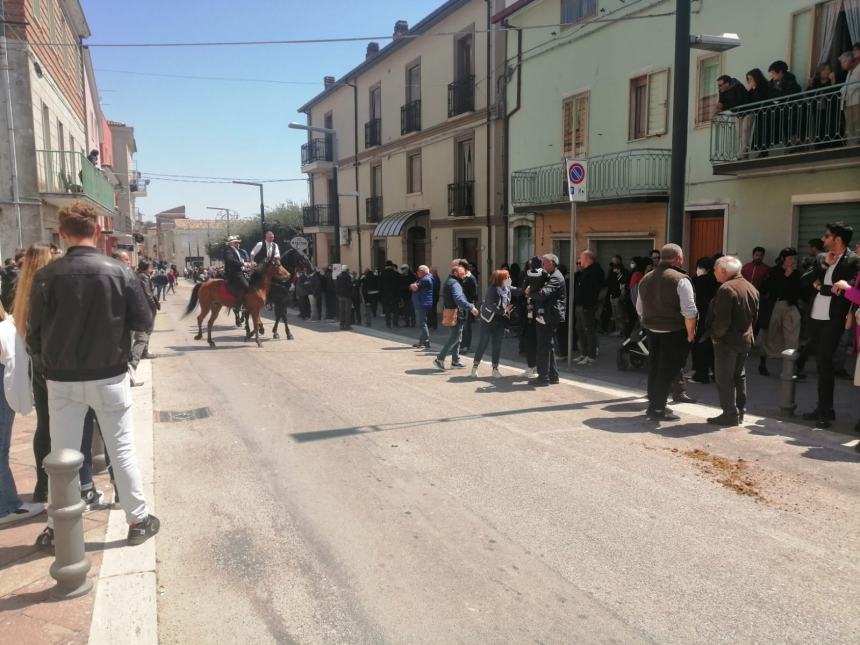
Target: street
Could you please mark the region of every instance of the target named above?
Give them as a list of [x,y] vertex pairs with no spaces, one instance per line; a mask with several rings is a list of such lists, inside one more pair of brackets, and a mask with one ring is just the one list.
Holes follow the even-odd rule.
[[194,340],[195,317],[181,318],[190,290],[186,282],[163,306],[153,338],[156,508],[163,524],[157,541],[159,638],[161,643],[398,643],[809,642],[850,643],[860,639],[860,619],[851,601],[860,591],[857,558],[860,500],[859,457],[833,434],[755,418],[743,428],[721,429],[705,424],[706,407],[678,406],[683,421],[658,427],[643,419],[644,400],[627,391],[568,383],[536,391],[513,369],[502,368],[504,380],[469,379],[468,369],[437,372],[427,354],[375,331],[338,332],[336,323],[293,324],[294,341],[266,339],[261,350],[246,342],[224,314],[213,332],[216,350]]

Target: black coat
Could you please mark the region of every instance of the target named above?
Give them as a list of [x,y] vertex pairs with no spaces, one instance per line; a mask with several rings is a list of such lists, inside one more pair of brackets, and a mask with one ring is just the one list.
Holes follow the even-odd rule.
[[736,79],[732,78],[729,84],[729,88],[723,92],[719,92],[719,102],[722,106],[722,110],[732,110],[747,103],[750,100],[748,90]]
[[529,296],[543,308],[545,321],[547,325],[557,325],[566,319],[567,299],[565,280],[561,272],[556,269],[548,275],[546,281],[542,288],[534,292],[530,292]]
[[779,98],[802,92],[802,89],[794,74],[790,72],[786,72],[780,81],[771,80],[769,84],[772,98]]
[[463,278],[462,285],[465,297],[471,304],[477,302],[478,296],[478,285],[475,276],[470,273]]
[[233,247],[226,247],[224,254],[224,271],[226,276],[231,277],[234,275],[241,273],[244,268],[244,263],[237,251],[231,248]]
[[[860,257],[848,249],[839,259],[832,275],[833,284],[843,279],[853,286],[860,271]],[[829,316],[831,322],[839,321],[840,325],[844,323],[852,303],[844,297],[834,297],[830,301]],[[815,269],[814,277],[822,286],[819,292],[823,295],[830,295],[830,288],[823,285],[827,269],[820,266]]]
[[599,263],[595,262],[581,271],[579,283],[575,287],[575,292],[576,306],[594,306],[598,304],[600,293],[605,284],[605,276]]
[[345,298],[351,298],[352,296],[353,281],[350,275],[347,271],[342,271],[335,280],[335,285],[337,296]]
[[400,289],[402,277],[396,269],[392,267],[387,267],[383,270],[379,280],[379,284],[380,296],[383,302],[392,304],[398,302],[400,298]]

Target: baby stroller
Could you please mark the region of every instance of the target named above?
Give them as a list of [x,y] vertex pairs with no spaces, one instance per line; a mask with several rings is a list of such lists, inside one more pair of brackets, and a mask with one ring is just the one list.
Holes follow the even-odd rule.
[[623,341],[617,352],[617,366],[619,370],[626,371],[632,368],[636,369],[640,369],[646,365],[649,355],[647,333],[645,329],[640,325],[636,325],[629,337]]

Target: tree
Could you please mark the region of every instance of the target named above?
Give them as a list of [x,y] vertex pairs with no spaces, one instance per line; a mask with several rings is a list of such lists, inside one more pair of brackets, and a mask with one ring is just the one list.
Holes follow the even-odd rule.
[[[303,232],[303,224],[302,205],[292,201],[288,201],[266,209],[266,230],[274,232],[275,238],[283,254],[289,246],[289,240]],[[239,220],[235,225],[231,225],[231,234],[241,236],[241,247],[250,252],[253,248],[263,237],[258,217]],[[220,240],[209,245],[209,254],[212,259],[222,259],[226,244],[226,240]]]

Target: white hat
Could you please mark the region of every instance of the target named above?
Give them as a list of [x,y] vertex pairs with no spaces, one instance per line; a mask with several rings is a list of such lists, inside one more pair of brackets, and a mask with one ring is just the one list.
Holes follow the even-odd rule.
[[227,238],[226,242],[229,244],[229,243],[241,241],[240,237],[235,235],[232,235]]

